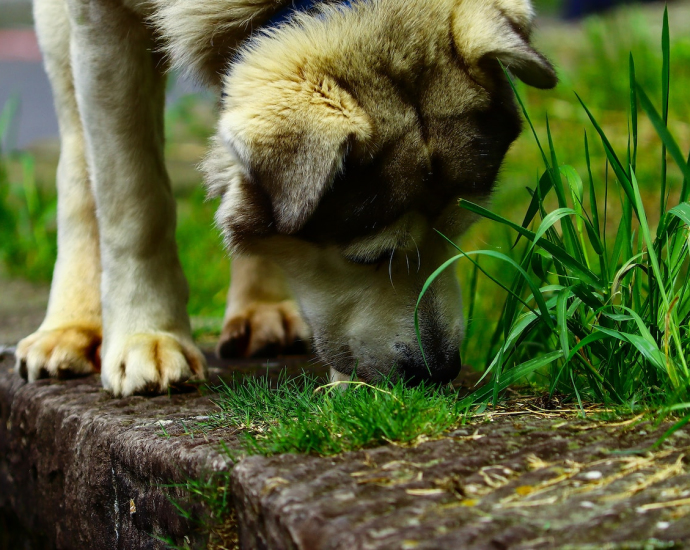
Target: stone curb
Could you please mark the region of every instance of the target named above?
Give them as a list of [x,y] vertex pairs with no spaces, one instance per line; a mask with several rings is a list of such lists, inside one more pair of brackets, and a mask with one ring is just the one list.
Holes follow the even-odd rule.
[[[232,469],[231,483],[240,547],[250,549],[350,550],[357,549],[457,549],[480,550],[686,548],[690,539],[690,477],[686,455],[690,454],[690,433],[681,429],[652,453],[616,454],[619,450],[648,449],[669,426],[630,422],[609,424],[538,412],[531,416],[486,416],[440,440],[423,442],[413,447],[386,446],[327,458],[299,455],[243,458]],[[171,500],[186,501],[183,490],[164,486],[207,477],[211,472],[228,471],[234,465],[219,449],[220,440],[235,451],[239,442],[225,429],[193,437],[185,434],[180,421],[192,422],[212,410],[211,400],[195,393],[145,398],[114,399],[100,389],[97,377],[27,384],[11,371],[12,360],[0,360],[0,528],[9,532],[0,533],[0,548],[165,549],[162,537],[184,548],[218,548],[193,520],[181,518]],[[190,518],[202,518],[207,512],[199,502],[191,507]]]
[[[181,490],[160,485],[182,483],[190,478],[199,479],[231,466],[226,456],[217,450],[221,433],[204,438],[163,437],[161,425],[207,414],[214,407],[208,398],[194,394],[114,399],[101,390],[97,376],[65,381],[43,381],[27,384],[11,370],[13,359],[8,357],[0,362],[0,508],[21,523],[16,529],[20,536],[31,540],[31,547],[97,549],[166,548],[156,537],[161,537],[194,547],[206,547],[206,535],[197,531],[197,526],[180,516],[170,499],[185,498]],[[197,506],[193,512],[198,516],[205,511]]]

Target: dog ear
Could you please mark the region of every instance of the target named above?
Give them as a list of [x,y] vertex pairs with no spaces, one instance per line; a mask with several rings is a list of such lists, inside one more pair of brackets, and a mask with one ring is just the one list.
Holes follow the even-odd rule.
[[[245,169],[251,183],[258,185],[267,195],[272,206],[273,220],[279,233],[284,234],[293,234],[302,227],[313,213],[322,197],[341,170],[346,156],[349,137],[344,131],[341,135],[328,135],[303,130],[281,132],[250,147],[241,147],[242,155],[236,147],[235,151]],[[237,140],[232,140],[230,146],[237,146]]]
[[351,146],[367,139],[372,134],[368,117],[348,93],[328,79],[323,78],[316,82],[308,80],[291,84],[280,83],[277,87],[256,92],[252,101],[240,103],[225,102],[230,106],[221,117],[220,132],[227,147],[243,168],[247,179],[265,192],[272,206],[273,218],[277,231],[282,234],[292,234],[300,230],[315,210],[319,202],[343,167],[346,156]]
[[466,61],[471,70],[481,70],[482,66],[497,59],[518,78],[530,86],[543,89],[553,88],[558,80],[554,69],[549,61],[532,47],[529,41],[533,17],[532,7],[528,0],[463,0],[454,11],[453,33],[457,48]]

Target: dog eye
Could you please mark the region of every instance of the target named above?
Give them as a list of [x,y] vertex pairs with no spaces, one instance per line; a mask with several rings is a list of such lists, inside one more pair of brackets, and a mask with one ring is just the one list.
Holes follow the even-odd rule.
[[362,256],[356,257],[346,257],[349,262],[359,265],[374,265],[379,264],[390,261],[391,258],[394,252],[393,250],[385,250],[373,257]]

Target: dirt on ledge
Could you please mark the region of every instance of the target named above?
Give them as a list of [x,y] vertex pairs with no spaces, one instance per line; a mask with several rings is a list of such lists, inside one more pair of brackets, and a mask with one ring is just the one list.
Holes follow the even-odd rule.
[[509,414],[492,416],[455,431],[450,437],[409,448],[389,446],[328,459],[290,455],[269,458],[251,457],[235,466],[233,490],[237,499],[241,541],[246,548],[348,549],[353,548],[400,549],[618,549],[685,548],[690,542],[690,478],[686,456],[690,446],[690,434],[680,431],[653,453],[617,454],[621,451],[648,448],[664,430],[643,422],[600,423],[537,413],[518,417]]

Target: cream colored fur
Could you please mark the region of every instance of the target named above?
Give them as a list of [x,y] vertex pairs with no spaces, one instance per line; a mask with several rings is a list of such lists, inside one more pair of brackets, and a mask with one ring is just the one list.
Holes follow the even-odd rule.
[[69,372],[88,373],[94,369],[101,338],[100,265],[99,239],[94,200],[90,188],[82,124],[78,110],[71,74],[69,16],[64,2],[36,2],[35,21],[47,71],[52,83],[62,142],[62,148],[56,177],[59,196],[58,211],[58,256],[54,274],[47,314],[39,330],[19,344],[17,353],[26,370],[29,380],[35,380],[43,371],[51,376],[59,376]]
[[164,46],[176,68],[194,76],[209,85],[218,86],[230,59],[250,33],[271,15],[276,9],[289,4],[290,0],[150,0],[154,9],[149,17],[162,36]]
[[[324,7],[320,17],[300,16],[293,25],[256,37],[227,72],[221,85],[225,96],[214,143],[205,165],[210,194],[224,196],[216,217],[230,248],[271,258],[284,269],[312,331],[317,352],[334,370],[349,376],[354,367],[367,380],[394,371],[403,351],[418,349],[413,322],[414,305],[424,280],[453,253],[434,230],[456,239],[473,220],[467,215],[458,221],[458,208],[451,203],[452,214],[431,218],[403,216],[396,221],[397,230],[372,230],[368,238],[340,246],[325,246],[289,236],[301,230],[344,165],[345,156],[372,159],[390,136],[405,136],[415,126],[414,113],[392,111],[375,121],[377,105],[366,110],[350,93],[358,77],[380,92],[376,97],[381,107],[398,100],[396,81],[413,83],[421,70],[431,73],[447,88],[427,107],[434,116],[489,108],[497,76],[487,70],[484,61],[497,58],[525,82],[541,87],[553,87],[556,78],[548,62],[528,44],[534,10],[526,0],[375,0],[356,3],[350,8]],[[438,336],[444,347],[460,343],[463,333],[461,294],[455,278],[449,270],[434,284],[435,303],[421,317],[438,322]],[[443,83],[444,73],[457,65],[454,55],[461,57],[469,78]],[[373,266],[354,265],[350,258],[376,258],[386,248],[394,251],[387,262]],[[263,190],[272,200],[270,222],[260,222],[265,215],[252,195]],[[484,202],[488,197],[470,196],[474,201]],[[423,152],[428,145],[420,142],[415,146]]]
[[267,346],[273,345],[278,349],[288,349],[296,340],[309,341],[310,332],[300,315],[282,271],[271,261],[265,258],[236,254],[233,259],[232,270],[232,284],[229,290],[223,330],[220,340],[220,346],[227,342],[236,341],[240,345],[234,350],[234,355],[253,356]]
[[[368,381],[376,381],[382,375],[393,373],[400,360],[401,349],[415,350],[418,346],[414,325],[414,308],[422,284],[454,251],[437,235],[434,227],[450,235],[459,231],[452,211],[441,216],[434,226],[414,215],[405,220],[404,232],[409,237],[400,241],[394,252],[380,265],[357,265],[348,260],[342,249],[332,246],[325,249],[289,236],[276,236],[262,240],[257,249],[274,259],[285,270],[307,320],[314,329],[314,346],[323,363],[331,367],[331,381],[349,380],[354,369],[358,377]],[[465,334],[460,287],[453,270],[448,270],[434,282],[433,290],[420,310],[423,319],[429,312],[430,299],[433,294],[433,315],[438,324],[438,335],[445,341],[459,344]],[[359,249],[369,251],[388,247],[384,239],[377,242],[367,242]],[[428,354],[438,350],[427,349]]]
[[[62,145],[57,181],[59,196],[58,255],[46,318],[38,331],[18,344],[17,369],[29,379],[101,371],[104,386],[116,395],[164,391],[172,384],[206,376],[204,357],[193,344],[186,310],[187,288],[174,241],[175,207],[163,160],[164,51],[171,63],[224,92],[218,129],[204,166],[210,194],[222,197],[216,219],[236,255],[222,343],[244,341],[242,354],[250,355],[272,343],[285,347],[311,334],[290,294],[294,292],[313,331],[319,356],[334,368],[333,380],[344,380],[357,365],[358,374],[373,380],[418,353],[411,316],[422,281],[451,253],[434,229],[458,237],[472,221],[449,202],[440,212],[421,214],[418,202],[404,202],[396,218],[342,242],[317,243],[299,234],[321,209],[324,197],[352,160],[366,164],[399,143],[401,153],[381,158],[388,178],[400,187],[390,201],[421,191],[427,157],[444,154],[451,174],[476,166],[480,175],[488,145],[470,138],[484,129],[468,125],[468,138],[438,123],[450,117],[464,124],[461,114],[490,111],[496,94],[505,92],[506,84],[492,63],[497,58],[528,84],[548,88],[556,83],[551,65],[528,44],[533,11],[529,0],[362,0],[347,8],[325,4],[318,14],[301,15],[280,29],[256,33],[251,31],[291,0],[35,0],[35,19],[58,114]],[[459,287],[449,272],[439,279],[421,313],[425,333],[446,350],[439,362],[451,360],[463,332]],[[463,145],[449,155],[443,145],[447,136]],[[456,193],[484,202],[490,191]],[[364,205],[384,191],[375,180]],[[390,249],[390,259],[374,261]]]

